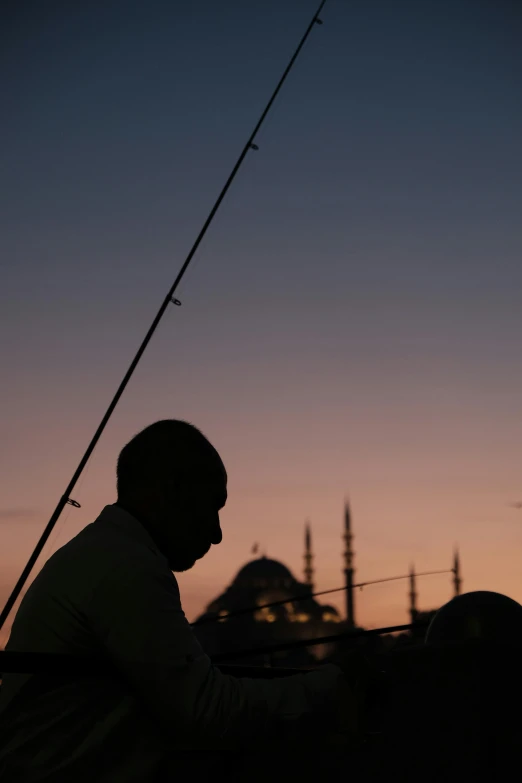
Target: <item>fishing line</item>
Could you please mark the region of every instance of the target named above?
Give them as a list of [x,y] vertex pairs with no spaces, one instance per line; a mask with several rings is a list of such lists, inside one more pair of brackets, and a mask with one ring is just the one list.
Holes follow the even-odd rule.
[[[252,614],[261,609],[284,605],[290,603],[307,600],[315,597],[356,588],[362,589],[367,586],[388,582],[400,580],[405,580],[410,578],[410,574],[393,577],[352,584],[351,588],[347,586],[314,592],[279,600],[269,603],[238,610],[222,616],[204,617],[192,623],[191,626],[198,626],[210,623],[221,622],[243,615]],[[415,573],[415,577],[430,576],[428,575],[454,573],[454,569],[439,570]]]

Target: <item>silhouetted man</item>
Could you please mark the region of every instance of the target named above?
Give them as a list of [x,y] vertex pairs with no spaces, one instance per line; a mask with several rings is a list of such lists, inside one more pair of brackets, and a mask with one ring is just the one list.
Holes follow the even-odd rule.
[[118,503],[106,506],[99,517],[50,558],[25,595],[16,617],[7,650],[72,654],[106,660],[114,669],[113,676],[56,677],[40,675],[5,675],[0,701],[0,777],[4,783],[42,781],[150,782],[169,757],[174,778],[178,750],[225,744],[236,745],[276,734],[286,735],[289,726],[305,731],[335,724],[340,691],[344,691],[344,678],[336,666],[326,666],[308,674],[273,680],[236,679],[222,674],[202,651],[182,610],[177,583],[172,571],[185,571],[222,540],[219,513],[227,499],[227,474],[218,453],[196,428],[182,421],[168,420],[152,424],[127,444],[119,456],[117,471]]

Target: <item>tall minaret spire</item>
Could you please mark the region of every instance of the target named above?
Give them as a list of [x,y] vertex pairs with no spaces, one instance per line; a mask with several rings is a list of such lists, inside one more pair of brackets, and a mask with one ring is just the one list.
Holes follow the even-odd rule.
[[354,575],[353,560],[354,556],[352,546],[351,516],[349,502],[345,498],[344,517],[344,534],[343,536],[345,545],[344,558],[344,568],[346,592],[346,620],[349,628],[355,627],[354,594]]
[[312,563],[313,559],[311,537],[311,531],[309,522],[307,521],[305,528],[305,550],[304,559],[305,563],[304,574],[304,580],[306,585],[313,591],[314,587],[314,582],[313,577],[314,575]]
[[455,548],[454,553],[453,573],[454,595],[456,596],[460,595],[462,583],[460,572],[460,561],[459,552],[458,548]]
[[416,622],[418,610],[417,609],[416,575],[413,563],[410,567],[410,574],[409,578],[410,588],[409,594],[410,604],[410,621],[412,625]]

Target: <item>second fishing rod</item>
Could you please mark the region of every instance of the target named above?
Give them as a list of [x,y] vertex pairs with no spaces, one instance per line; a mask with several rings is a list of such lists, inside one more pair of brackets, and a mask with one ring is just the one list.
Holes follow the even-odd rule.
[[313,28],[322,22],[319,16],[326,2],[322,0],[319,5],[262,113],[240,154],[230,174],[184,262],[175,280],[164,299],[154,319],[84,454],[26,565],[4,607],[0,616],[0,629],[2,628],[37,560],[64,508],[68,504],[78,508],[79,504],[71,495],[85,467],[150,341],[170,304],[181,305],[174,295],[232,183],[239,171],[249,151],[258,149],[255,139],[275,100],[300,53]]

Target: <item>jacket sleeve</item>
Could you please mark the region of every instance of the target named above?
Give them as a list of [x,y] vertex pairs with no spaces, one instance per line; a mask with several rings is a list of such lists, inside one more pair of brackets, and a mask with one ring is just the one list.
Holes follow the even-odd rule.
[[338,687],[344,676],[336,666],[323,666],[311,673],[268,680],[237,678],[221,673],[204,653],[183,612],[176,580],[169,570],[144,567],[129,574],[128,569],[111,575],[110,584],[102,583],[95,592],[88,611],[87,620],[101,646],[140,699],[169,732],[179,738],[231,739],[281,731],[303,728],[319,719],[325,725],[335,718],[338,704]]

